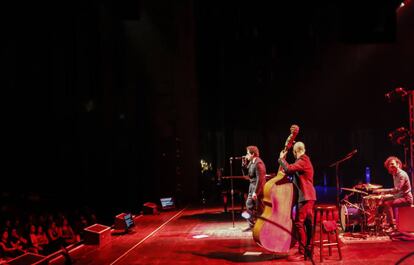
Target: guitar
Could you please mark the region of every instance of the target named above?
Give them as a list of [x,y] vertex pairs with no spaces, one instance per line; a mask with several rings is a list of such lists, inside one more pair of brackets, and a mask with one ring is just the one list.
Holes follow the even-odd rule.
[[[289,251],[291,240],[291,235],[292,223],[291,212],[293,200],[293,185],[287,178],[283,169],[280,165],[279,167],[277,175],[265,183],[264,192],[264,197],[263,202],[265,207],[261,216],[257,220],[253,229],[253,237],[256,243],[271,252],[287,254]],[[299,132],[299,127],[293,124],[290,128],[290,134],[285,143],[284,150],[288,151],[292,146],[296,137]]]

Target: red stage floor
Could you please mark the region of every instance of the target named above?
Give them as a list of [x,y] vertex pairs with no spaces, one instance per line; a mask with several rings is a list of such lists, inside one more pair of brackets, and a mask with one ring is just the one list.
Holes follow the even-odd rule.
[[[201,209],[186,209],[178,211],[163,212],[159,215],[145,215],[137,219],[135,228],[128,234],[111,236],[111,240],[106,245],[99,247],[92,245],[81,245],[69,252],[76,265],[131,264],[143,265],[184,264],[252,264],[262,265],[267,264],[311,264],[311,261],[301,262],[289,262],[283,257],[279,257],[267,252],[255,243],[250,232],[244,232],[240,230],[247,225],[240,217],[240,213],[236,213],[234,225],[231,213],[224,213],[222,208],[203,208]],[[325,259],[323,264],[362,264],[367,265],[382,264],[386,265],[395,264],[403,257],[414,251],[414,241],[393,241],[386,239],[379,242],[372,241],[346,243],[342,245],[343,260],[339,262],[335,247],[331,256]],[[400,263],[401,264],[414,264],[414,254]],[[62,258],[53,259],[49,264],[64,264]],[[315,250],[314,263],[320,263],[317,247]]]

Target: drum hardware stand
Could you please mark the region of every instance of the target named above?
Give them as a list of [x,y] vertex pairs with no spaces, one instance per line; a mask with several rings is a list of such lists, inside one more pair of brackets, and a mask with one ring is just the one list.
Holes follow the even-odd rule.
[[365,214],[371,215],[370,214],[370,213],[365,211],[365,210],[357,206],[357,205],[350,202],[344,199],[343,201],[347,204],[352,206],[360,210]]
[[340,203],[339,198],[339,164],[349,159],[354,155],[357,153],[357,149],[354,150],[348,154],[343,158],[335,162],[328,166],[330,167],[334,167],[335,165],[336,179],[336,191],[337,189],[336,200],[337,205],[338,207]]
[[376,220],[375,224],[376,236],[385,235],[384,219],[386,220],[386,217],[384,213],[379,213],[377,212]]

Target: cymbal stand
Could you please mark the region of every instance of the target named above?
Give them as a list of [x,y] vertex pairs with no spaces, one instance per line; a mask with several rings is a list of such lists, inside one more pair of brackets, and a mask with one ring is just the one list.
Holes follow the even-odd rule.
[[367,212],[363,209],[359,207],[355,204],[352,203],[347,200],[344,199],[343,201],[347,204],[353,206],[353,207],[358,209],[361,210],[365,215],[365,213],[370,215],[371,214]]
[[341,205],[340,204],[339,195],[339,167],[340,163],[341,163],[351,158],[357,151],[356,148],[355,150],[348,154],[343,158],[335,162],[328,166],[330,167],[334,167],[335,165],[336,179],[336,191],[337,189],[336,200],[337,206]]

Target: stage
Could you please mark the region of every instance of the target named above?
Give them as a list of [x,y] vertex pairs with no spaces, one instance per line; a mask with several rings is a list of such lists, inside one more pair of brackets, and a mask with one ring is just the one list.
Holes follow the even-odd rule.
[[[224,212],[222,207],[201,207],[162,212],[155,215],[143,215],[135,219],[135,227],[127,234],[120,233],[111,235],[109,241],[102,246],[81,244],[68,252],[76,265],[131,264],[149,265],[178,264],[255,264],[259,265],[272,264],[311,264],[311,261],[299,262],[288,262],[285,256],[275,255],[266,251],[256,244],[252,237],[252,232],[241,232],[246,226],[246,222],[241,218],[239,208],[234,215],[234,223],[231,212]],[[414,251],[414,241],[393,241],[389,239],[380,238],[376,240],[355,242],[341,242],[343,258],[340,262],[336,249],[333,247],[332,256],[324,258],[324,264],[376,264],[383,265],[395,264],[406,256],[410,256],[398,264],[414,264],[414,255],[408,255]],[[49,261],[49,265],[65,264],[62,256]],[[319,263],[319,249],[315,248],[314,262]]]

